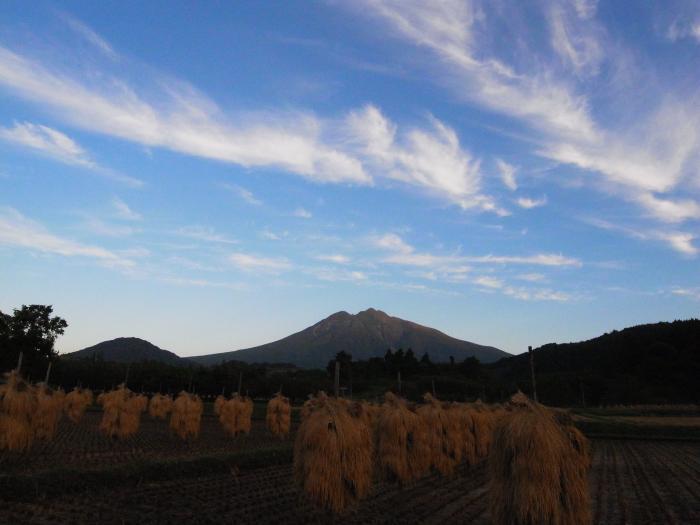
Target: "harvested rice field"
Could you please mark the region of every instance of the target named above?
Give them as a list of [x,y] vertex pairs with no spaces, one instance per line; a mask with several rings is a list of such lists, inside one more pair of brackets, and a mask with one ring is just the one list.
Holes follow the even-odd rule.
[[[0,519],[4,523],[189,523],[358,523],[491,523],[487,505],[486,472],[483,464],[470,469],[460,468],[453,477],[429,476],[402,488],[386,483],[375,484],[369,497],[339,516],[333,516],[308,505],[294,484],[291,461],[283,460],[271,466],[253,464],[245,468],[232,463],[226,470],[208,473],[204,470],[182,477],[154,480],[131,479],[123,484],[111,483],[100,490],[94,485],[90,491],[66,490],[42,496],[39,492],[28,501],[19,494],[0,499]],[[688,524],[700,522],[700,442],[686,442],[602,439],[592,441],[592,466],[589,477],[592,516],[594,524]]]

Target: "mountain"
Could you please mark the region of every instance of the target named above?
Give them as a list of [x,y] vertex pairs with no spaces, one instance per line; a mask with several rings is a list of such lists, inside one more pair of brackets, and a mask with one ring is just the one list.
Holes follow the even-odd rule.
[[189,361],[178,356],[170,351],[164,350],[143,339],[132,337],[124,337],[102,342],[87,348],[66,354],[65,357],[70,358],[91,358],[94,356],[98,359],[106,361],[126,363],[149,361],[156,361],[172,365],[181,366],[187,365]]
[[[533,350],[539,399],[545,403],[561,405],[583,403],[591,405],[700,402],[700,319],[640,325],[614,331],[586,341],[561,344],[548,344]],[[530,393],[530,372],[529,355],[525,353],[502,360],[488,366],[495,378],[505,385],[518,387]]]
[[412,348],[418,359],[426,351],[433,362],[447,362],[452,355],[458,362],[473,356],[484,362],[492,362],[509,355],[498,349],[453,338],[435,329],[390,316],[381,311],[371,308],[354,315],[342,310],[305,329],[280,340],[252,348],[189,358],[203,365],[217,364],[229,360],[248,362],[289,363],[308,368],[322,368],[341,351],[349,353],[357,360],[384,356],[388,348]]

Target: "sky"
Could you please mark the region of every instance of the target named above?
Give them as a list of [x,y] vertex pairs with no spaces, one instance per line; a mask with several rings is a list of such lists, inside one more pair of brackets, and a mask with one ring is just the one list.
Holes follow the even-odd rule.
[[488,0],[383,0],[260,2],[121,2],[4,0],[0,8],[0,310],[7,312],[24,304],[50,304],[70,325],[56,345],[64,353],[120,336],[136,336],[184,356],[245,348],[282,338],[342,309],[354,313],[370,307],[441,330],[452,336],[518,353],[545,343],[578,341],[635,324],[698,317],[700,298],[700,2],[684,1]]

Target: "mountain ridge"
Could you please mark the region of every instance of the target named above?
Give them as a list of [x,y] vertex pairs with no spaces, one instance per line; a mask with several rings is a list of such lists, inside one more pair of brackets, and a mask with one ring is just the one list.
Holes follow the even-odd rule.
[[436,329],[391,316],[380,310],[369,308],[354,315],[341,310],[302,330],[279,340],[249,348],[201,356],[192,356],[191,361],[206,365],[216,364],[229,360],[248,362],[291,363],[307,368],[322,368],[340,351],[350,353],[354,359],[365,359],[383,356],[387,349],[412,348],[417,357],[426,352],[434,362],[448,361],[451,355],[458,361],[473,356],[484,362],[492,362],[511,355],[494,347],[482,345],[454,338]]

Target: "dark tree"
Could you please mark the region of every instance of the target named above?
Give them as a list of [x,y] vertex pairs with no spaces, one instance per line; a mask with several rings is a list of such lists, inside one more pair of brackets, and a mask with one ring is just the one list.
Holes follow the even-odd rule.
[[0,312],[0,367],[4,370],[9,370],[16,366],[21,351],[23,355],[23,369],[28,371],[35,377],[44,369],[49,361],[57,356],[54,346],[57,337],[63,334],[68,324],[62,317],[52,316],[54,308],[50,305],[24,305],[19,309],[14,309],[13,316]]

